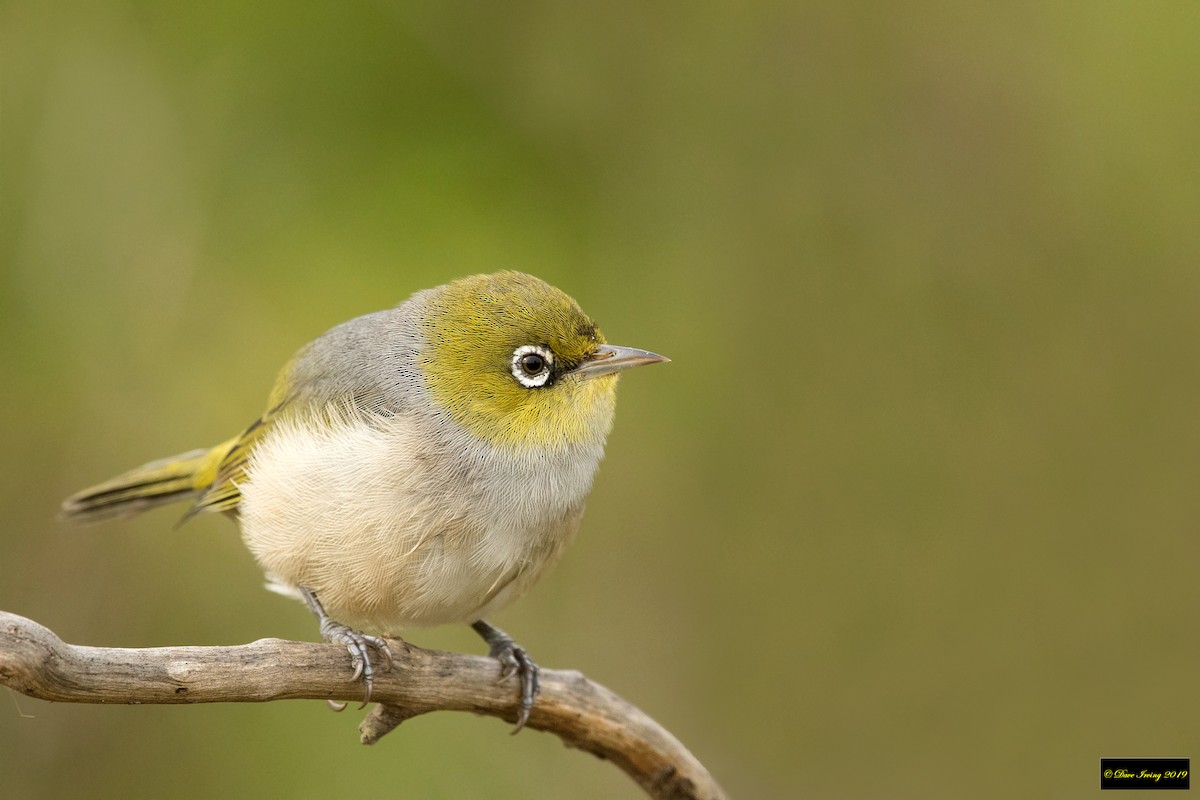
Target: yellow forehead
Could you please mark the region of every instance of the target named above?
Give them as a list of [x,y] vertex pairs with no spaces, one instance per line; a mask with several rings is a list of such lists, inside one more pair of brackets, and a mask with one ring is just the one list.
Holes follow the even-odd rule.
[[615,376],[582,381],[569,374],[548,387],[530,389],[520,385],[511,373],[511,359],[516,348],[527,345],[548,346],[560,368],[571,368],[592,354],[605,339],[571,297],[535,277],[514,271],[468,277],[443,286],[429,295],[421,326],[426,346],[419,360],[435,402],[456,421],[473,433],[493,443],[513,447],[561,445],[603,439],[611,423],[616,381]]

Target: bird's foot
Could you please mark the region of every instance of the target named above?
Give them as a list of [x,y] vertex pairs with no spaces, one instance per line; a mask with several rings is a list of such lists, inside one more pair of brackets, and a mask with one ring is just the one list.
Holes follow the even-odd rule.
[[370,652],[373,648],[385,663],[385,671],[390,671],[393,665],[392,654],[386,641],[379,637],[365,634],[330,618],[313,592],[305,587],[299,587],[306,602],[319,620],[321,638],[325,641],[345,646],[350,655],[353,672],[351,681],[362,679],[365,685],[365,696],[360,708],[364,707],[370,702],[376,670]]
[[390,649],[384,639],[363,633],[326,617],[320,624],[320,632],[323,639],[328,642],[345,645],[350,655],[353,672],[350,681],[362,679],[366,688],[365,696],[361,707],[365,707],[370,701],[376,668],[369,650],[374,649],[384,660],[384,672],[391,670],[393,663]]
[[489,655],[500,662],[500,680],[504,680],[516,674],[520,685],[520,701],[516,726],[511,734],[516,734],[526,725],[536,696],[539,691],[539,668],[523,648],[518,645],[505,633],[482,620],[472,624],[473,629],[482,636],[489,645]]

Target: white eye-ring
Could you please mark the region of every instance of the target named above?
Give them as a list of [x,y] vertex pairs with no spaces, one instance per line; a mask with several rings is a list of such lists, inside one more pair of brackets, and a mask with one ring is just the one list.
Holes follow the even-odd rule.
[[551,378],[554,359],[553,354],[548,348],[540,345],[526,345],[517,348],[514,352],[511,361],[511,373],[521,385],[527,388],[536,388],[546,386]]

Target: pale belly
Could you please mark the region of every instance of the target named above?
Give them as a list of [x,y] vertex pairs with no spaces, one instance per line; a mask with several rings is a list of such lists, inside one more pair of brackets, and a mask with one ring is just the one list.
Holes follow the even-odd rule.
[[416,446],[403,420],[396,419],[386,429],[356,421],[306,431],[283,422],[255,450],[242,485],[239,514],[244,540],[275,587],[294,595],[298,586],[312,589],[334,620],[384,632],[443,624],[473,622],[519,598],[556,562],[577,531],[599,455],[581,465],[577,456],[562,464],[546,457],[503,460],[489,467],[486,455],[470,463],[481,466],[466,474]]

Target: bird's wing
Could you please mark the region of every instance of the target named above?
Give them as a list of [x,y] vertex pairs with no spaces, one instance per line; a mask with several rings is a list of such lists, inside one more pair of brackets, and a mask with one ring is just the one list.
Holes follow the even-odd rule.
[[226,450],[208,466],[212,477],[204,476],[198,483],[207,482],[207,487],[183,517],[182,522],[200,513],[236,510],[241,500],[239,484],[244,478],[250,454],[279,418],[287,405],[287,401],[272,407],[239,435],[222,446]]
[[384,417],[403,411],[406,403],[404,395],[392,386],[405,369],[394,360],[406,350],[394,342],[397,310],[368,314],[335,327],[301,349],[281,371],[269,397],[267,411],[238,436],[217,448],[195,483],[203,491],[183,519],[200,513],[216,511],[236,511],[241,499],[239,483],[244,481],[251,454],[279,422],[299,416],[320,418],[345,412]]

